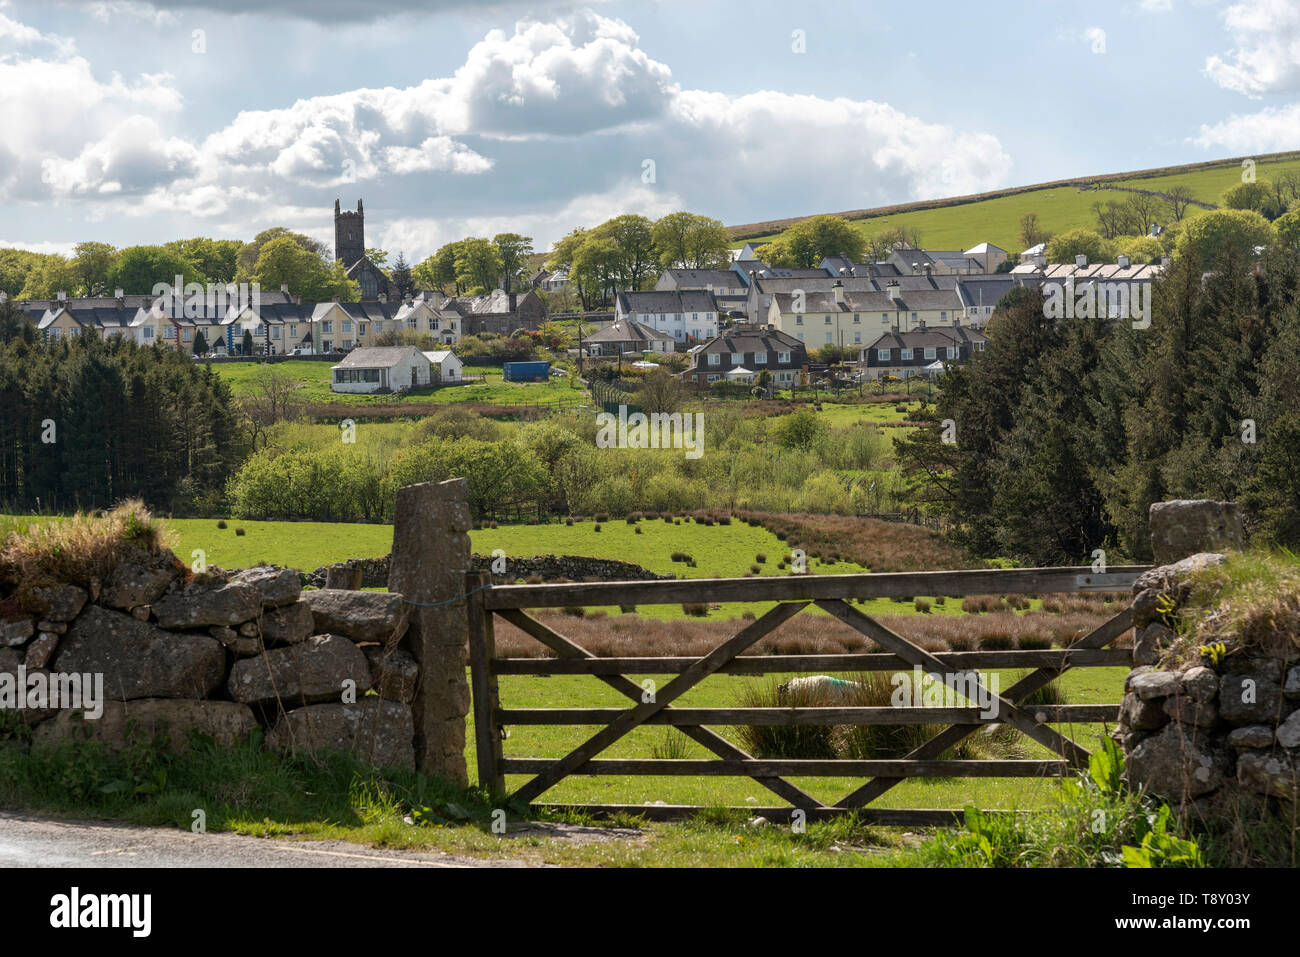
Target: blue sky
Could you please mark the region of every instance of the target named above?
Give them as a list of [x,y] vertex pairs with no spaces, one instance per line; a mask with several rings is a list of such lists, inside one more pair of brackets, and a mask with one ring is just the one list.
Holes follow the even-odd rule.
[[512,230],[533,236],[541,249],[571,229],[629,211],[654,216],[684,208],[734,223],[908,201],[1065,177],[1300,148],[1300,0],[1112,0],[1084,5],[1056,0],[1017,3],[731,2],[656,0],[549,2],[227,0],[0,0],[0,244],[62,252],[84,238],[124,245],[198,235],[243,238],[281,224],[330,240],[332,201],[366,199],[368,242],[419,259],[454,238]]

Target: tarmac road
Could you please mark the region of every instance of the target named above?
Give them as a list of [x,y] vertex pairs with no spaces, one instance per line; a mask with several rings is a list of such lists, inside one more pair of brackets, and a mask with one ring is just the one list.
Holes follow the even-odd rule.
[[196,834],[178,829],[147,827],[117,823],[61,820],[0,811],[0,868],[36,867],[173,868],[202,867],[294,868],[417,867],[518,867],[530,865],[512,860],[470,858],[443,853],[384,850],[338,841],[298,841],[258,838],[222,833]]

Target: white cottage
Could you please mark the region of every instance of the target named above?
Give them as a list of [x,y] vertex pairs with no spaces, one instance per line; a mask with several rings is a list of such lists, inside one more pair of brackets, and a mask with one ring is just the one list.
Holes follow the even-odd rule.
[[398,392],[430,386],[432,382],[432,365],[424,353],[412,346],[402,347],[356,348],[340,363],[331,368],[331,391],[353,393]]
[[451,350],[424,351],[425,358],[429,360],[434,371],[434,381],[444,383],[456,383],[462,381],[462,363]]

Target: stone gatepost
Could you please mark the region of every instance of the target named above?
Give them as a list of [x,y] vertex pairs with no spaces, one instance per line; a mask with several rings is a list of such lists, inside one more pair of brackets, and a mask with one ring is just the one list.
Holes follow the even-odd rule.
[[1155,565],[1160,566],[1174,563],[1193,554],[1239,548],[1244,544],[1244,535],[1238,504],[1234,502],[1207,500],[1173,500],[1153,503],[1149,509],[1149,526]]
[[466,573],[471,569],[470,518],[465,479],[454,479],[439,483],[425,483],[401,488],[396,492],[394,537],[388,587],[412,602],[406,641],[421,670],[413,704],[416,764],[419,770],[460,785],[468,784],[464,753],[466,716],[471,702],[465,673],[468,630],[465,591]]

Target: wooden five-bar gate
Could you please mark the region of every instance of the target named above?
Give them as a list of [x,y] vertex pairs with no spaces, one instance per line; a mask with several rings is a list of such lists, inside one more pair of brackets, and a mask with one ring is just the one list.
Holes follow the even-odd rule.
[[[1052,726],[1115,721],[1120,705],[1021,705],[1025,700],[1071,668],[1130,666],[1131,651],[1108,647],[1133,625],[1130,605],[1063,649],[930,652],[852,607],[851,599],[988,594],[1017,595],[1127,591],[1144,567],[1124,566],[1097,573],[1085,567],[618,582],[492,586],[487,573],[470,573],[468,589],[471,673],[479,782],[497,795],[506,795],[506,774],[533,775],[508,798],[537,807],[574,807],[599,816],[624,812],[663,820],[703,810],[693,805],[537,804],[536,799],[569,775],[696,775],[749,776],[787,803],[779,807],[745,807],[772,820],[788,820],[797,808],[811,821],[853,811],[866,823],[924,826],[959,822],[960,810],[872,808],[870,803],[903,781],[916,777],[1037,777],[1061,775],[1086,766],[1090,751]],[[911,671],[917,666],[930,675],[952,675],[978,669],[1030,668],[1034,670],[997,695],[975,674],[974,700],[990,702],[994,707],[673,707],[673,702],[709,675],[821,672]],[[703,602],[778,602],[774,607],[702,657],[598,657],[528,613],[527,609]],[[812,759],[758,759],[708,726],[783,725],[919,725],[939,723],[949,727],[903,757],[890,760]],[[873,640],[884,651],[864,654],[740,655],[776,628],[813,604]],[[593,675],[631,700],[627,708],[507,708],[499,703],[498,675]],[[671,725],[715,754],[711,759],[604,759],[596,756],[641,725]],[[1004,722],[1057,755],[1048,760],[944,759],[940,757],[984,725]],[[562,758],[504,757],[503,729],[511,725],[592,725],[601,729]],[[498,616],[553,650],[555,658],[500,658],[496,654],[493,624]],[[867,780],[832,805],[824,804],[787,778],[814,776],[861,777]],[[675,675],[650,695],[628,675]]]

